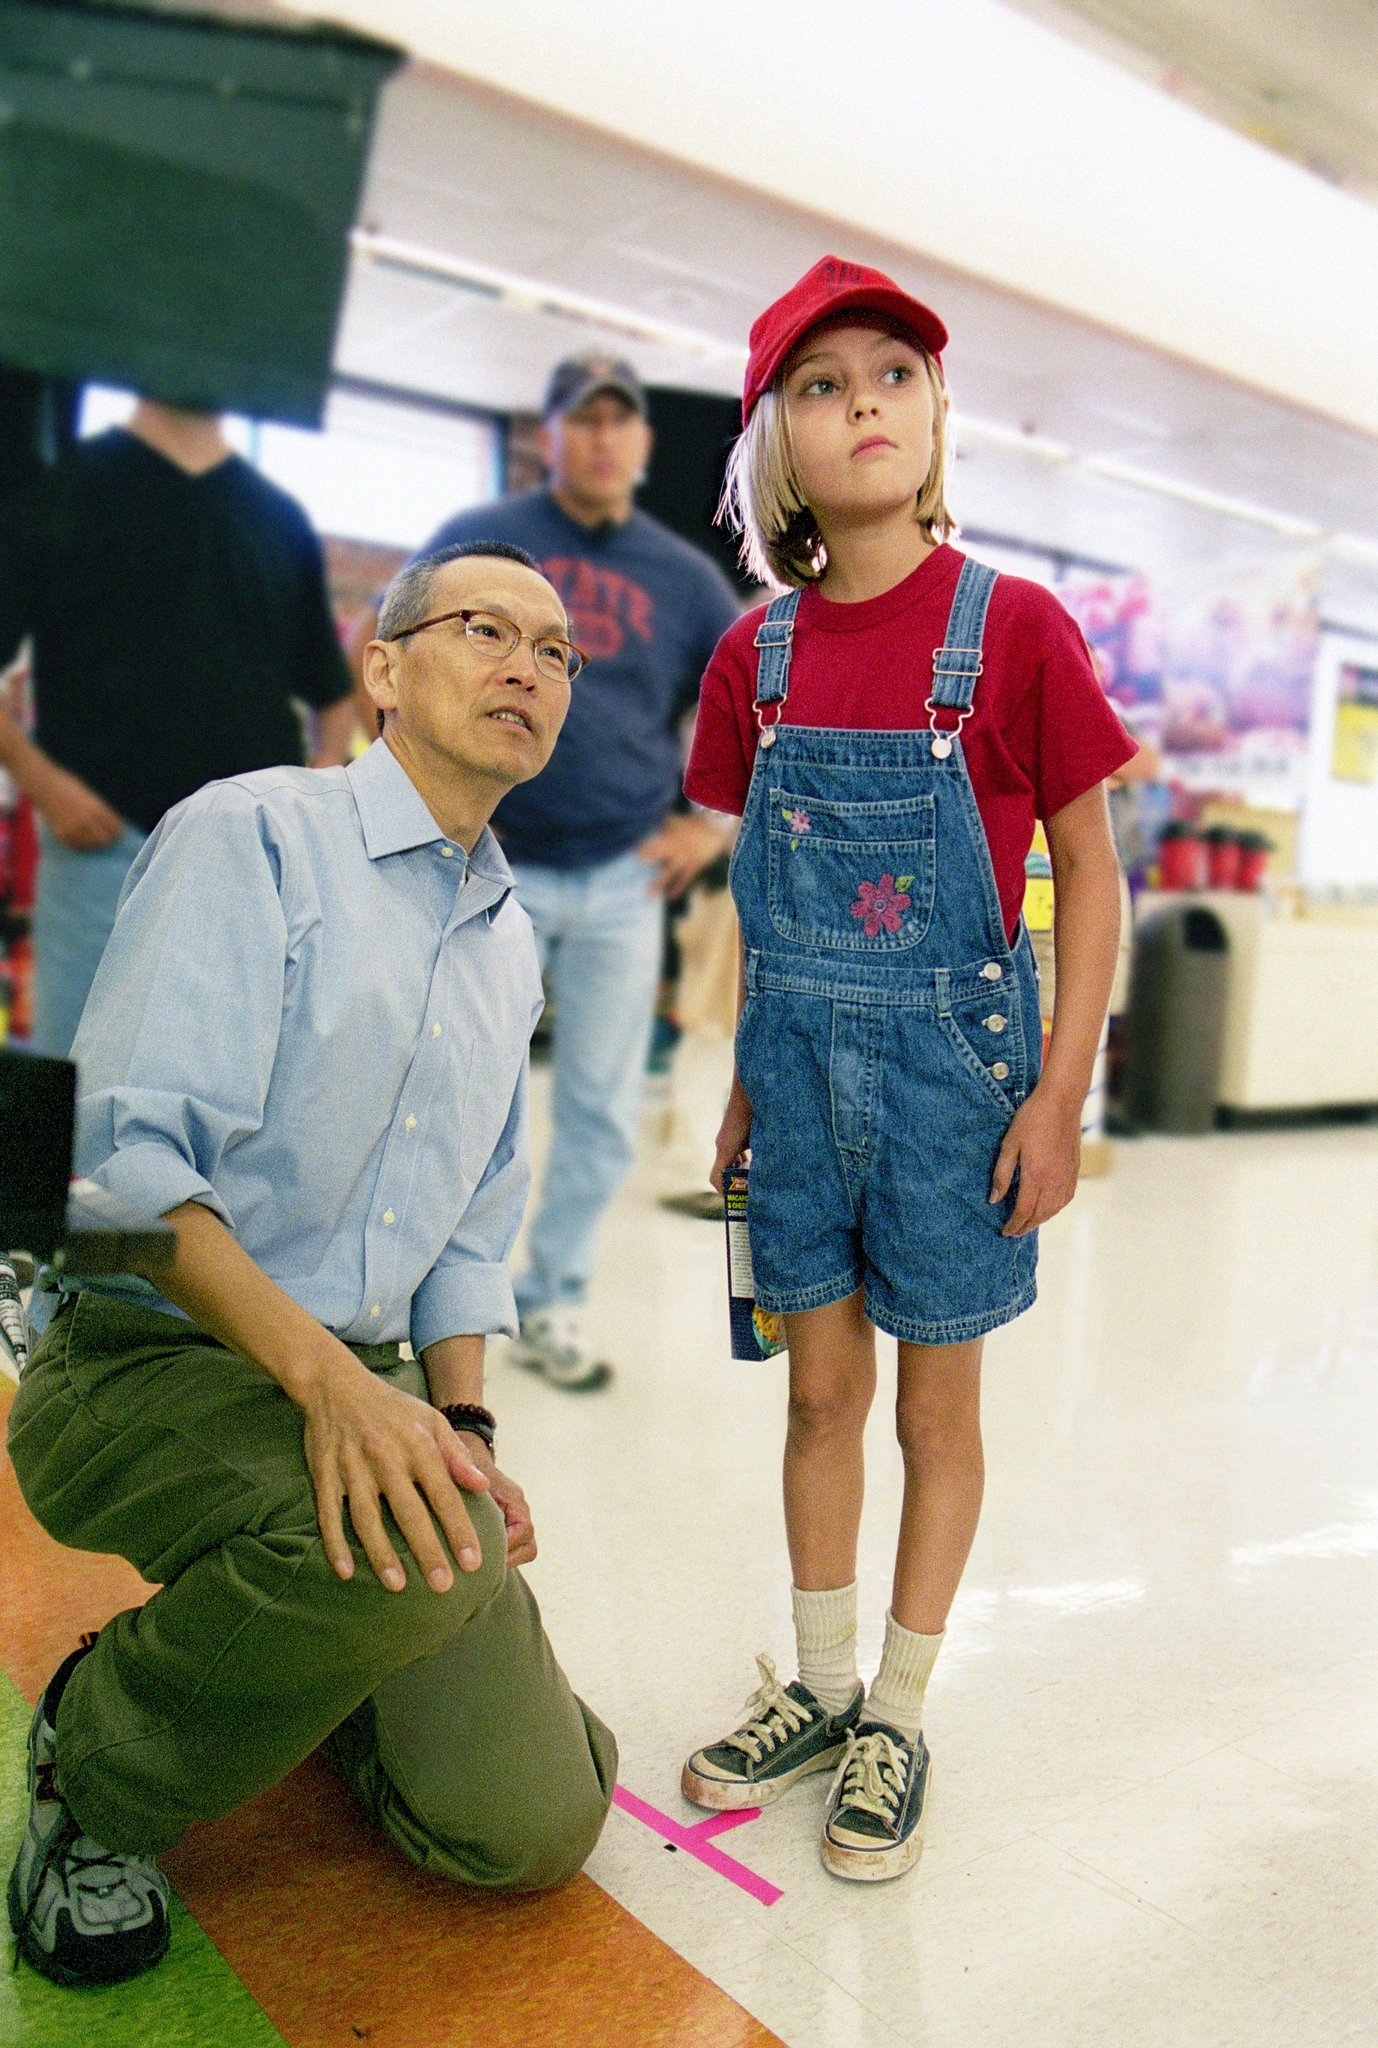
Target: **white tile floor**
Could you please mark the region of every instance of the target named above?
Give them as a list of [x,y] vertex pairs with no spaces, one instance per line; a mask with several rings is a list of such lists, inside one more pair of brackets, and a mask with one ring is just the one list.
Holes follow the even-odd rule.
[[[1044,1233],[1040,1303],[987,1346],[988,1486],[984,1521],[929,1699],[934,1779],[925,1856],[916,1874],[889,1887],[847,1887],[822,1872],[815,1846],[825,1786],[817,1779],[719,1845],[784,1890],[768,1909],[616,1812],[590,1869],[601,1885],[796,2048],[1329,2048],[1378,2040],[1374,1933],[1378,1890],[1378,1130],[1351,1129],[1124,1143],[1110,1178],[1084,1184],[1075,1207]],[[558,1394],[494,1355],[488,1395],[501,1420],[503,1461],[528,1487],[545,1547],[530,1575],[570,1675],[620,1734],[625,1784],[664,1811],[694,1821],[676,1788],[683,1753],[734,1723],[762,1647],[790,1666],[788,1576],[777,1497],[785,1373],[728,1359],[720,1232],[657,1210],[650,1152],[609,1219],[591,1325],[620,1367],[616,1387],[590,1398]],[[861,1571],[863,1669],[879,1655],[901,1479],[883,1397],[873,1418]]]
[[[845,1887],[822,1872],[815,1848],[825,1786],[817,1779],[719,1845],[784,1890],[767,1909],[616,1811],[590,1868],[603,1887],[795,2048],[1340,2048],[1378,2041],[1378,1459],[1378,1129],[1129,1143],[1044,1236],[1040,1304],[987,1346],[987,1511],[929,1699],[934,1782],[923,1863],[893,1887]],[[703,1818],[676,1790],[683,1753],[734,1722],[761,1647],[789,1665],[788,1576],[777,1496],[784,1369],[734,1365],[727,1356],[721,1233],[655,1207],[659,1163],[651,1143],[608,1222],[591,1325],[620,1367],[617,1385],[596,1397],[563,1396],[510,1366],[495,1344],[488,1395],[501,1420],[503,1461],[528,1487],[544,1548],[530,1575],[574,1682],[619,1732],[626,1785],[688,1824]],[[900,1467],[882,1400],[872,1421],[861,1571],[864,1669],[878,1656],[898,1511]]]

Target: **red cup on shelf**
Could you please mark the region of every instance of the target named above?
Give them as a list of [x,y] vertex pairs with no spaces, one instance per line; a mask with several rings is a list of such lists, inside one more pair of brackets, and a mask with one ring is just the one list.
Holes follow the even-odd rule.
[[31,937],[23,934],[12,942],[6,963],[10,990],[9,1035],[27,1043],[33,1028],[33,950]]
[[1241,891],[1256,892],[1261,889],[1266,873],[1269,856],[1273,849],[1270,841],[1261,833],[1247,832],[1239,835],[1239,857],[1236,878],[1233,886]]
[[1208,886],[1214,889],[1232,889],[1240,886],[1238,879],[1241,864],[1242,844],[1240,835],[1229,827],[1217,826],[1206,832]]
[[1159,847],[1160,887],[1165,891],[1183,891],[1198,890],[1207,886],[1209,871],[1207,843],[1193,825],[1185,820],[1170,821],[1163,829]]
[[33,909],[35,883],[39,857],[39,843],[31,804],[27,797],[22,797],[11,816],[10,861],[10,891],[11,909],[26,913]]

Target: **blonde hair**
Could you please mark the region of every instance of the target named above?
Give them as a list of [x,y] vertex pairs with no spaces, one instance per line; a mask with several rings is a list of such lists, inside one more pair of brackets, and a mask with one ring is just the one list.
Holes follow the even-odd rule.
[[[769,391],[761,396],[729,457],[717,519],[740,537],[740,558],[745,570],[760,584],[800,587],[820,579],[827,564],[826,547],[815,516],[803,493],[792,446],[782,371]],[[947,395],[938,363],[926,350],[920,350],[934,401],[934,459],[916,501],[916,520],[928,539],[938,544],[957,529],[945,503]]]

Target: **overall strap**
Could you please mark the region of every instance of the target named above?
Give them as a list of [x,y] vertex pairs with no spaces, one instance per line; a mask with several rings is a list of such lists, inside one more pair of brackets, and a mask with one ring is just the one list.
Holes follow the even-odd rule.
[[[997,578],[996,571],[969,558],[964,560],[952,602],[945,642],[933,655],[933,687],[925,706],[930,715],[931,753],[941,760],[953,752],[953,738],[971,714],[974,687],[983,667],[982,644],[988,604]],[[939,709],[958,712],[956,728],[940,728],[937,716]]]
[[939,707],[965,711],[970,709],[976,680],[981,673],[983,632],[990,597],[997,578],[995,570],[966,557],[959,576],[950,612],[945,643],[933,656],[933,702]]
[[[774,730],[780,719],[788,691],[795,617],[802,592],[796,588],[771,601],[753,642],[758,652],[757,678],[754,710],[762,744],[768,746],[774,743]],[[766,720],[762,709],[771,705],[777,706],[774,719]]]

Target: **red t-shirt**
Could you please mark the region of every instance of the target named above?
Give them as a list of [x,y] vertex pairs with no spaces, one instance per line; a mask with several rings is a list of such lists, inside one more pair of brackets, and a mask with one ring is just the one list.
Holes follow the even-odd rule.
[[[1055,596],[1041,585],[1001,573],[992,594],[985,628],[983,669],[963,733],[965,756],[987,839],[1008,935],[1013,935],[1022,908],[1026,860],[1036,819],[1048,819],[1133,757],[1135,746],[1103,692],[1079,627]],[[933,651],[942,645],[963,555],[943,544],[899,584],[879,597],[858,603],[830,602],[811,586],[804,591],[797,611],[785,722],[820,728],[897,731],[927,726]],[[740,815],[744,809],[757,746],[754,706],[757,659],[754,638],[765,608],[744,614],[721,638],[704,678],[685,788],[690,800],[710,810]],[[939,713],[939,724],[954,725],[956,715]]]

